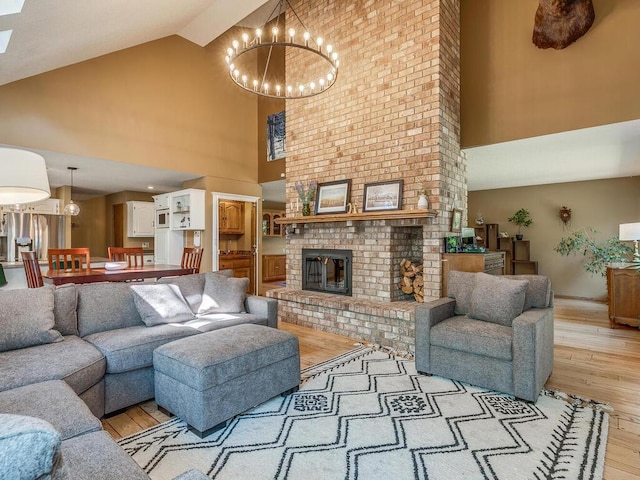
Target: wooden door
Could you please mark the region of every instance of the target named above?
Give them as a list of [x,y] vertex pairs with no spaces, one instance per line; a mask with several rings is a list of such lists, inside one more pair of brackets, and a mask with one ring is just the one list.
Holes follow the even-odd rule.
[[124,204],[114,204],[113,207],[113,246],[120,247],[124,247],[124,227],[125,223],[124,218]]

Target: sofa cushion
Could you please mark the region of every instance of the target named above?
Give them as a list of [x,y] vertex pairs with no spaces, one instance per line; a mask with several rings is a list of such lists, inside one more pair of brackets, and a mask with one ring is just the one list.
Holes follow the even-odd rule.
[[98,431],[70,439],[62,442],[62,456],[67,469],[72,473],[74,479],[91,480],[112,480],[116,479],[137,480],[149,480],[149,477],[135,462],[110,436],[106,431]]
[[63,440],[94,431],[102,430],[102,424],[91,412],[87,406],[63,380],[53,380],[27,385],[6,391],[0,392],[0,412],[18,415],[25,415],[42,419],[52,424]]
[[153,358],[153,350],[159,346],[174,340],[199,333],[198,329],[180,324],[163,324],[152,327],[140,326],[100,332],[87,336],[83,339],[95,346],[106,357],[106,373],[121,373],[151,366]]
[[55,329],[59,331],[62,335],[78,335],[77,312],[77,290],[75,284],[65,284],[55,288],[54,293],[54,313]]
[[496,276],[483,273],[477,273],[476,282],[472,292],[470,309],[468,313],[469,317],[476,319],[508,326],[511,326],[513,320],[522,313],[523,309],[526,289],[529,281],[523,280],[511,280]]
[[529,283],[526,290],[523,310],[527,310],[531,308],[547,308],[551,306],[551,281],[547,276],[539,275],[510,275],[503,278],[518,280],[527,280]]
[[201,332],[205,332],[242,324],[251,324],[268,325],[268,321],[266,317],[247,313],[236,313],[232,314],[226,313],[215,313],[217,314],[198,315],[197,319],[186,322],[183,324],[195,328]]
[[0,352],[62,341],[63,337],[58,331],[54,330],[54,289],[48,285],[41,288],[0,291],[0,335]]
[[249,282],[249,278],[242,278],[226,277],[219,275],[210,275],[206,277],[203,295],[202,302],[198,310],[198,315],[217,313],[240,313],[245,311],[244,303]]
[[78,395],[101,380],[105,372],[105,360],[103,354],[92,345],[75,336],[65,336],[64,341],[0,353],[0,392],[25,385],[48,380],[65,380]]
[[167,323],[178,323],[196,318],[183,297],[178,286],[174,284],[141,284],[139,285],[130,285],[133,293],[134,302],[143,322],[148,326],[152,326]]
[[502,359],[508,361],[512,360],[512,328],[505,326],[480,320],[476,320],[463,316],[456,316],[445,320],[432,327],[430,332],[431,344],[449,349],[472,353],[483,356]]
[[458,315],[464,315],[468,313],[471,305],[471,297],[476,279],[476,273],[456,271],[452,271],[448,272],[447,283],[447,296],[456,300],[455,307],[455,313]]
[[94,333],[121,328],[144,325],[137,310],[133,299],[133,295],[128,283],[110,282],[98,283],[78,285],[78,329],[81,337]]
[[61,459],[61,441],[58,433],[51,424],[41,419],[20,415],[0,414],[0,470],[1,478],[18,480],[25,479],[42,479],[59,480],[68,478]]

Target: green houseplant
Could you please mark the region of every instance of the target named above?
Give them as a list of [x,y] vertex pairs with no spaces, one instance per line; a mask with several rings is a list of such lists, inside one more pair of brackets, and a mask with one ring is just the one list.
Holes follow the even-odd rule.
[[[633,252],[632,248],[624,244],[616,237],[601,241],[596,240],[592,234],[597,233],[594,228],[588,228],[575,231],[568,236],[561,239],[559,243],[553,250],[563,255],[584,255],[584,266],[586,271],[592,274],[606,275],[606,266],[613,263],[625,263],[629,262]],[[627,264],[627,268],[638,268],[640,265],[634,262]]]
[[530,212],[523,208],[521,208],[515,212],[514,215],[509,218],[508,217],[508,221],[517,225],[518,225],[518,232],[516,236],[517,240],[522,240],[523,236],[521,232],[522,227],[529,227],[533,222],[530,216]]

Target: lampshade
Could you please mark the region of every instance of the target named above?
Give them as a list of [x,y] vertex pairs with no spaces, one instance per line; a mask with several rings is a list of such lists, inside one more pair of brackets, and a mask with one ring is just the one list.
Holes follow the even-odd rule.
[[20,149],[0,147],[0,164],[3,168],[0,177],[0,205],[29,203],[39,201],[50,197],[50,190],[44,158],[36,153]]
[[635,223],[628,223],[619,225],[619,240],[623,241],[627,241],[640,240],[640,222]]

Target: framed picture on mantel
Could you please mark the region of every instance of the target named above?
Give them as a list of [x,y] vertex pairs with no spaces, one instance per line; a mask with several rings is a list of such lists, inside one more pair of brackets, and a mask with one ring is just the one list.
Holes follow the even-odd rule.
[[401,208],[402,200],[403,180],[390,181],[365,184],[363,210],[363,212],[373,211],[398,210]]
[[351,179],[317,184],[318,188],[316,196],[315,209],[315,214],[333,214],[346,213],[347,209],[347,205],[350,195]]

